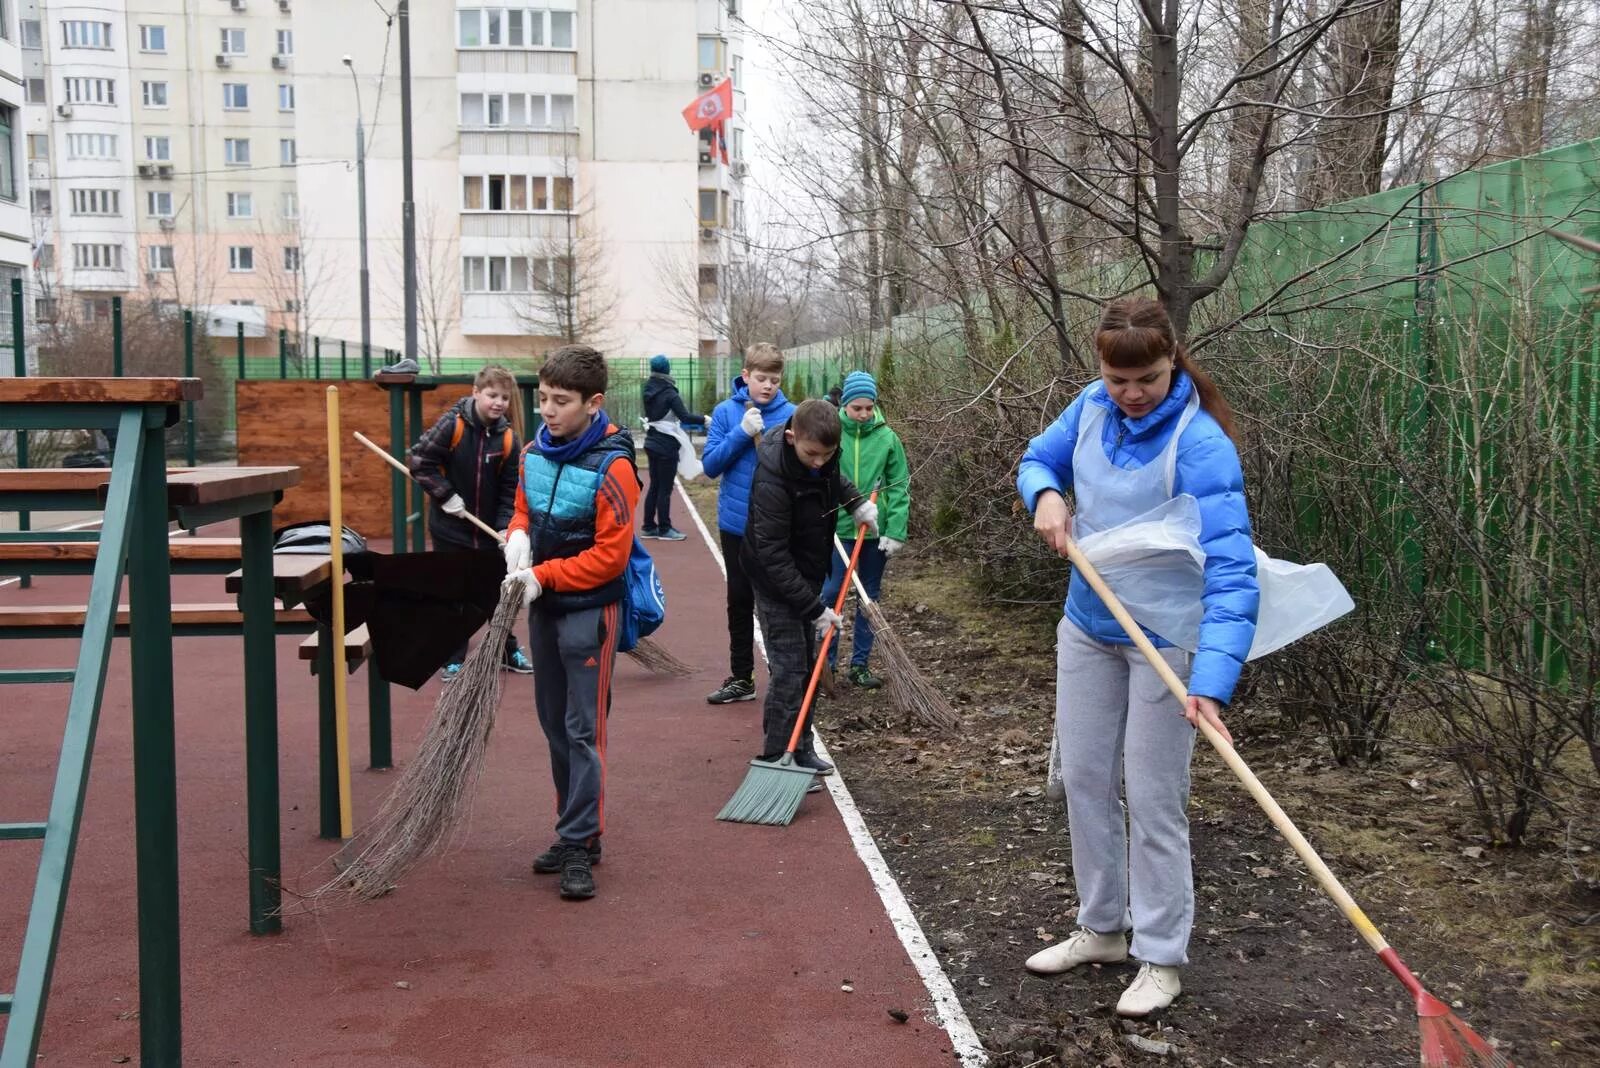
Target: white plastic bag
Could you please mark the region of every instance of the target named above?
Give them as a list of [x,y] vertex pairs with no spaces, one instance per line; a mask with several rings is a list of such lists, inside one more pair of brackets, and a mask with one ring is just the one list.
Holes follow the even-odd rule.
[[[1154,509],[1123,524],[1085,536],[1078,546],[1137,622],[1174,645],[1192,652],[1197,649],[1203,604],[1205,554],[1199,542],[1201,524],[1197,499],[1182,493]],[[1326,564],[1300,565],[1269,557],[1255,548],[1260,599],[1255,637],[1247,659],[1253,660],[1277,650],[1353,610],[1354,602]]]
[[646,422],[647,427],[677,439],[680,446],[677,475],[687,481],[699,476],[703,471],[703,467],[686,432],[676,417],[666,419]]

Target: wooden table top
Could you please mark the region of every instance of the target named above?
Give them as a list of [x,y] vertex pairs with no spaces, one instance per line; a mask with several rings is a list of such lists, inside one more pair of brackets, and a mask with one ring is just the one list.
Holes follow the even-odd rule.
[[[284,490],[300,483],[300,470],[297,466],[282,467],[234,467],[172,468],[167,471],[168,503],[173,506],[212,504],[262,493]],[[30,468],[0,470],[0,493],[65,491],[96,492],[109,485],[110,468]]]
[[202,381],[196,378],[180,378],[0,377],[0,403],[15,403],[170,404],[199,400],[203,394]]

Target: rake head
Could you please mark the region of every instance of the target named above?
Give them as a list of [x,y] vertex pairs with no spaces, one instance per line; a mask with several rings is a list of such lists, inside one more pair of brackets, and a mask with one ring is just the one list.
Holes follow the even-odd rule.
[[1421,1068],[1512,1068],[1511,1062],[1477,1034],[1444,1004],[1423,990],[1416,998],[1421,1036]]

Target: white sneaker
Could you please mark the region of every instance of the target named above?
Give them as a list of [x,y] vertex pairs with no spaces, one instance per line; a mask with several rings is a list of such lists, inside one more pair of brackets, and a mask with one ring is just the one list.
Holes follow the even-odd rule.
[[1122,1017],[1141,1018],[1169,1006],[1182,991],[1179,968],[1143,963],[1137,975],[1120,997],[1116,1009],[1117,1014]]
[[1037,974],[1059,974],[1088,963],[1119,963],[1127,960],[1128,946],[1125,933],[1102,934],[1080,927],[1062,942],[1042,950],[1030,957],[1025,963],[1026,969]]

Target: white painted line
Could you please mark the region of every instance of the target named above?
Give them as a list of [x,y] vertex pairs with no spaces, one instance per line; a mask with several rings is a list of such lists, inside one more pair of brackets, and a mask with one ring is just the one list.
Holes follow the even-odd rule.
[[[940,1026],[946,1031],[963,1068],[979,1068],[987,1063],[987,1055],[948,978],[865,823],[843,779],[842,771],[824,778],[857,853],[868,872],[905,951],[922,980],[932,1000]],[[718,546],[680,480],[676,480],[676,489],[726,579],[726,565]],[[829,760],[828,752],[818,730],[817,744],[820,756]],[[756,633],[757,643],[761,644],[759,628]],[[764,643],[761,654],[766,658]]]

